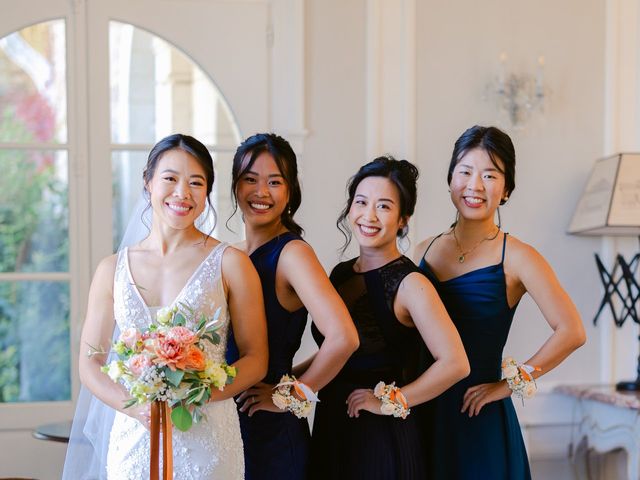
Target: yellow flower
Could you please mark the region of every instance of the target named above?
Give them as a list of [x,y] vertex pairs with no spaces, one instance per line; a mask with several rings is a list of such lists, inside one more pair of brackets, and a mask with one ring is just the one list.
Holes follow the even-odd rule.
[[218,363],[208,359],[205,363],[205,367],[204,371],[206,378],[210,379],[213,385],[218,389],[222,390],[226,384],[227,378],[227,371]]

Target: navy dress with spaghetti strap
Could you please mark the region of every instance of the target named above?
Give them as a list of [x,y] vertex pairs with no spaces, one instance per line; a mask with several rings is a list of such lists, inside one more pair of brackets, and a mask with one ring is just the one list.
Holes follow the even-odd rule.
[[426,456],[431,478],[446,480],[463,479],[521,480],[531,478],[527,456],[520,427],[511,397],[485,405],[478,415],[470,418],[467,413],[460,413],[464,394],[468,388],[479,384],[495,382],[501,380],[501,364],[503,351],[517,305],[509,307],[507,298],[505,275],[503,267],[507,237],[504,233],[501,263],[477,269],[446,281],[440,281],[425,261],[425,256],[436,238],[430,243],[422,258],[419,267],[432,282],[445,306],[462,339],[471,367],[470,375],[453,386],[438,397],[424,405],[422,409],[424,423],[423,430],[426,435]]
[[[329,277],[347,306],[358,333],[360,344],[338,375],[319,392],[320,401],[316,406],[311,446],[310,479],[424,480],[425,476],[419,421],[413,413],[404,419],[361,411],[358,418],[348,417],[346,400],[354,389],[373,389],[379,381],[403,386],[416,378],[421,339],[416,328],[407,327],[398,321],[393,310],[393,303],[400,284],[407,275],[418,270],[411,260],[403,256],[379,268],[362,273],[356,273],[353,269],[355,259],[337,265]],[[325,339],[313,325],[312,333],[319,346]]]
[[[310,440],[309,425],[307,419],[298,419],[293,414],[259,411],[250,417],[244,412],[239,412],[240,425],[244,445],[246,480],[252,480],[284,478],[295,480],[306,479]],[[299,236],[289,231],[270,240],[256,249],[250,256],[261,280],[267,321],[269,354],[268,372],[263,382],[276,385],[284,374],[291,374],[293,358],[300,346],[307,320],[307,311],[304,307],[291,313],[279,303],[276,293],[276,271],[281,252],[290,241],[303,239]],[[227,350],[227,362],[232,363],[239,357],[238,350],[231,334]]]

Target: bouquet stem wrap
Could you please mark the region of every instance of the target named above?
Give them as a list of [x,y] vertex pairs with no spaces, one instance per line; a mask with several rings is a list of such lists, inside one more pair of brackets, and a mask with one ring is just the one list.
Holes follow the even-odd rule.
[[151,404],[150,437],[150,480],[160,480],[159,474],[160,470],[160,435],[162,432],[163,445],[162,480],[173,480],[173,474],[172,432],[170,414],[170,408],[165,401],[153,401]]

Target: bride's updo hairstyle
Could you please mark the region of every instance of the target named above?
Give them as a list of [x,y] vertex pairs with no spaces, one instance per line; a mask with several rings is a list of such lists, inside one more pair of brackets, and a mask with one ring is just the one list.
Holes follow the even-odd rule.
[[[416,166],[406,160],[398,160],[391,156],[381,156],[362,166],[355,175],[351,177],[347,185],[348,200],[337,221],[336,225],[345,238],[345,243],[340,250],[343,254],[351,241],[352,235],[347,219],[357,188],[361,181],[368,177],[381,177],[389,179],[397,189],[400,199],[400,217],[408,220],[414,213],[417,197],[417,181],[419,172]],[[398,230],[397,237],[403,239],[408,235],[408,224],[403,228]]]
[[516,162],[515,151],[513,144],[509,136],[504,132],[494,126],[486,127],[477,125],[468,129],[456,140],[453,151],[448,171],[447,179],[447,183],[450,184],[455,167],[469,150],[479,148],[487,152],[493,164],[505,177],[505,198],[501,199],[500,205],[504,204],[515,188],[515,166]]
[[293,218],[300,206],[302,197],[300,184],[298,178],[298,171],[296,155],[289,142],[282,137],[272,133],[258,133],[246,139],[237,149],[233,159],[231,192],[234,205],[234,211],[232,216],[236,213],[238,206],[236,191],[237,184],[245,173],[250,170],[258,157],[263,153],[267,152],[272,156],[281,174],[288,189],[289,201],[281,216],[281,222],[288,230],[298,235],[302,235],[304,230]]
[[159,162],[165,152],[176,149],[182,150],[192,156],[204,170],[206,179],[207,191],[207,198],[211,192],[214,181],[214,176],[213,160],[207,148],[199,141],[193,137],[182,134],[172,134],[159,141],[152,149],[149,154],[146,166],[143,172],[143,181],[146,189],[146,185],[150,182],[154,175]]
[[[148,202],[143,212],[142,222],[149,228],[146,221],[145,214],[151,206],[149,195],[146,187],[153,178],[159,162],[165,153],[172,150],[181,150],[192,156],[202,168],[205,174],[207,200],[207,207],[203,218],[207,217],[207,211],[211,212],[213,216],[213,223],[210,234],[214,229],[216,221],[216,213],[210,199],[210,194],[212,190],[215,177],[213,165],[213,160],[205,145],[195,138],[191,136],[182,134],[172,134],[157,142],[150,152],[148,158],[143,174],[144,192],[144,196]],[[198,227],[203,228],[204,224]]]

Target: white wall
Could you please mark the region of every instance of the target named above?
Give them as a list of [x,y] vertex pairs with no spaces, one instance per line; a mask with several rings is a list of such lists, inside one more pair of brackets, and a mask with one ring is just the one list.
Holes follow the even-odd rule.
[[[501,209],[505,230],[536,247],[549,261],[576,304],[588,329],[589,342],[558,369],[542,379],[541,383],[556,381],[584,382],[597,380],[598,367],[597,332],[590,325],[599,301],[600,287],[593,254],[599,247],[599,240],[567,235],[566,231],[576,204],[593,162],[603,154],[604,2],[565,1],[518,2],[517,9],[508,0],[490,0],[485,2],[419,3],[418,74],[418,162],[422,172],[417,227],[421,237],[441,231],[451,223],[455,212],[447,195],[446,173],[454,141],[468,127],[474,124],[494,124],[498,117],[494,104],[482,98],[485,87],[497,75],[498,55],[506,51],[516,72],[534,72],[538,55],[546,56],[545,84],[551,90],[544,114],[533,118],[520,132],[506,127],[514,142],[517,156],[516,188],[507,205]],[[520,359],[531,355],[550,333],[533,302],[526,300],[519,307],[506,351]]]
[[[452,222],[454,211],[447,194],[446,171],[454,140],[471,124],[493,124],[497,117],[493,104],[482,100],[487,84],[497,75],[498,55],[505,50],[515,71],[533,71],[539,54],[546,57],[545,82],[551,92],[543,115],[532,120],[523,131],[510,131],[516,147],[518,165],[515,191],[503,212],[504,229],[533,245],[549,260],[583,316],[589,342],[561,366],[539,382],[543,391],[558,383],[597,382],[600,359],[598,331],[590,325],[602,294],[592,254],[600,248],[599,240],[571,236],[564,234],[592,163],[604,153],[604,96],[605,0],[586,2],[580,0],[523,2],[508,0],[486,0],[482,2],[440,2],[421,0],[416,2],[417,155],[412,160],[421,168],[420,193],[415,223],[416,239],[442,231]],[[337,250],[343,239],[335,228],[335,220],[344,203],[346,181],[366,160],[367,77],[367,0],[305,0],[305,126],[309,133],[302,152],[301,171],[304,193],[300,219],[315,250],[328,271],[338,260]],[[531,426],[528,437],[530,453],[542,456],[563,455],[571,406],[566,400],[542,395],[519,412],[522,423]],[[536,308],[529,300],[521,302],[505,352],[522,359],[532,354],[551,332]],[[312,349],[313,342],[306,335],[301,356]],[[550,404],[555,416],[548,416]]]
[[[528,122],[522,131],[506,127],[515,142],[517,156],[517,187],[502,215],[504,229],[536,247],[547,258],[577,306],[587,328],[589,342],[554,371],[539,381],[543,393],[559,383],[595,383],[599,377],[599,332],[591,323],[600,299],[601,289],[593,255],[600,247],[599,239],[570,236],[565,233],[593,161],[603,155],[604,123],[605,1],[514,2],[506,0],[490,0],[483,2],[417,2],[417,157],[408,159],[417,163],[421,171],[419,202],[415,222],[418,239],[442,231],[452,222],[454,211],[447,192],[446,171],[455,139],[468,127],[475,124],[495,124],[499,117],[493,102],[485,100],[487,85],[496,77],[500,52],[507,52],[514,73],[535,72],[538,55],[545,55],[545,85],[550,91],[544,113]],[[307,127],[310,131],[303,160],[304,196],[301,219],[307,231],[307,237],[328,269],[338,260],[334,249],[342,242],[333,225],[344,200],[345,182],[365,160],[366,122],[366,1],[348,2],[317,0],[307,2]],[[542,393],[536,405],[518,409],[521,421],[526,427],[531,457],[566,456],[572,402]],[[534,304],[528,297],[520,304],[505,352],[523,360],[534,353],[552,332]]]

